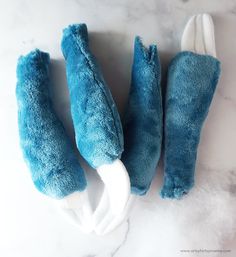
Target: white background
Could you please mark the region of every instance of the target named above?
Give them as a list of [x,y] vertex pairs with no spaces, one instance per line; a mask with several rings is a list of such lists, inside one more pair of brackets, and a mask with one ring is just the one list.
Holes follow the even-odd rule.
[[[105,257],[109,256],[122,257],[216,256],[212,253],[181,253],[180,249],[206,249],[210,250],[230,249],[232,253],[223,253],[218,256],[236,256],[234,240],[236,226],[236,71],[236,1],[194,0],[84,0],[37,0],[0,0],[0,122],[0,257]],[[55,106],[66,125],[67,129],[71,130],[68,114],[69,102],[67,96],[64,63],[60,49],[60,42],[63,28],[72,23],[86,22],[90,33],[91,47],[100,64],[121,114],[123,114],[129,88],[132,59],[133,38],[137,34],[143,37],[145,43],[158,43],[163,69],[163,85],[165,89],[165,77],[167,65],[172,57],[179,51],[181,35],[185,24],[191,15],[208,11],[212,15],[216,30],[217,54],[222,63],[222,76],[203,130],[198,155],[196,185],[187,197],[180,201],[161,200],[158,194],[162,181],[162,167],[158,168],[158,173],[147,196],[141,198],[137,203],[128,221],[110,235],[103,237],[92,235],[84,235],[76,228],[66,222],[50,200],[35,190],[22,157],[18,142],[17,115],[15,92],[16,77],[15,73],[17,57],[21,54],[25,54],[36,47],[49,52],[52,59],[52,77],[55,95]],[[89,186],[96,187],[96,182]],[[94,195],[99,191],[95,188]]]

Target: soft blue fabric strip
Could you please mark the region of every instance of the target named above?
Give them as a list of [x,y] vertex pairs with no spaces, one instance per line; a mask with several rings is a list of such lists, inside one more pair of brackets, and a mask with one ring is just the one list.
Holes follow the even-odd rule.
[[127,110],[124,122],[124,133],[125,149],[122,156],[122,160],[126,167],[130,177],[132,193],[140,195],[145,194],[148,190],[155,173],[157,164],[160,157],[162,137],[162,112],[161,89],[160,83],[161,71],[159,58],[156,46],[152,45],[147,49],[142,43],[140,38],[136,36],[134,48],[134,56],[132,72],[132,81]]
[[49,54],[36,50],[26,55],[19,58],[17,69],[17,82],[16,93],[18,104],[18,121],[20,137],[20,141],[24,156],[31,172],[33,182],[39,191],[54,198],[61,198],[71,193],[84,190],[86,186],[86,181],[84,172],[77,160],[76,155],[62,124],[59,120],[53,109],[49,94]]
[[87,28],[85,24],[80,24],[76,25],[72,25],[64,30],[61,46],[66,62],[67,77],[71,103],[71,112],[75,130],[77,146],[81,154],[94,169],[104,164],[112,163],[115,159],[119,159],[123,150],[123,133],[119,115],[111,94],[105,82],[96,62],[95,58],[91,53],[89,49]]
[[208,112],[209,107],[213,97],[220,73],[220,62],[214,57],[205,55],[201,55],[191,52],[181,52],[174,58],[169,67],[168,78],[168,85],[166,97],[165,131],[164,162],[164,184],[161,193],[161,197],[179,198],[193,187],[195,166],[197,154],[197,149],[199,142],[201,129]]

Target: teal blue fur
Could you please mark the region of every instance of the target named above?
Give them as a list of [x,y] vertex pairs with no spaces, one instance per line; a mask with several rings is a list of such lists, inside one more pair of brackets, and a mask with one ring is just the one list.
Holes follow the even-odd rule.
[[207,115],[216,87],[220,73],[220,64],[218,60],[212,56],[202,55],[190,52],[181,52],[173,59],[169,67],[168,76],[168,83],[165,107],[165,122],[164,167],[164,184],[160,194],[164,198],[180,198],[190,190],[194,184],[194,177],[198,146],[202,127]]
[[76,140],[77,146],[81,154],[91,167],[96,168],[102,165],[111,163],[115,160],[120,158],[123,151],[123,133],[119,115],[116,106],[99,68],[95,58],[90,51],[89,46],[87,28],[85,24],[76,24],[70,26],[64,30],[61,46],[63,54],[66,60],[66,66],[68,85],[70,95],[71,107],[71,112],[75,130]]
[[124,143],[125,149],[122,156],[122,160],[126,167],[130,177],[132,194],[144,195],[148,190],[156,171],[156,167],[160,157],[162,138],[162,106],[160,81],[161,77],[161,70],[159,58],[156,45],[152,45],[147,49],[142,43],[140,38],[136,37],[135,41],[132,74],[132,80],[128,104],[124,121]]
[[16,93],[18,105],[18,122],[21,147],[26,161],[30,169],[33,182],[38,190],[43,193],[54,198],[62,198],[76,191],[83,191],[86,187],[86,181],[84,173],[77,159],[71,143],[61,122],[55,114],[49,94],[49,88],[50,84],[49,77],[49,54],[36,50],[26,55],[19,58],[17,68],[17,82]]

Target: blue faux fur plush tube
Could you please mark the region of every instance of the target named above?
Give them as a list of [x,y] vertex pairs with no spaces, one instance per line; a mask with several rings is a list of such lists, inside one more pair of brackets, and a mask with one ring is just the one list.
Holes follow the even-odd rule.
[[123,150],[123,133],[119,115],[115,104],[94,57],[91,53],[89,49],[88,34],[86,24],[76,24],[64,29],[62,41],[61,45],[63,54],[66,60],[66,70],[71,103],[71,112],[75,130],[77,146],[81,154],[90,165],[91,167],[96,168],[104,164],[112,163],[114,160],[119,159]]
[[197,149],[199,142],[201,129],[208,112],[209,107],[213,97],[220,73],[220,64],[218,60],[212,56],[202,55],[190,52],[180,52],[173,60],[170,65],[168,75],[168,85],[166,98],[165,131],[164,162],[164,184],[161,193],[162,198],[179,198],[193,187],[195,166],[197,154]]
[[148,190],[155,173],[157,164],[160,157],[162,137],[162,106],[160,80],[161,76],[161,71],[159,58],[156,46],[152,45],[147,49],[142,43],[140,38],[136,36],[134,50],[134,56],[132,72],[132,79],[128,105],[124,123],[124,141],[125,149],[122,156],[122,160],[126,167],[130,177],[132,194],[144,195]]
[[19,58],[17,68],[17,82],[16,93],[18,104],[18,121],[20,137],[20,141],[24,156],[31,172],[33,182],[39,191],[54,198],[62,198],[76,191],[81,191],[85,189],[86,183],[84,172],[79,164],[72,146],[62,124],[59,120],[53,109],[49,94],[49,54],[36,50],[26,55]]

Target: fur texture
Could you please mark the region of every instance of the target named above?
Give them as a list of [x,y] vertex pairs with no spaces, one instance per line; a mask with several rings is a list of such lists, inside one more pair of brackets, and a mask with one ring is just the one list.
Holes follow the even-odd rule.
[[72,25],[65,29],[61,45],[66,62],[67,77],[71,103],[71,112],[75,130],[77,146],[81,154],[92,167],[96,168],[104,164],[112,163],[114,160],[119,159],[123,150],[123,133],[119,115],[110,92],[97,65],[95,58],[91,53],[89,49],[88,36],[87,28],[85,24],[80,24],[76,25]]
[[220,73],[220,64],[218,60],[213,57],[205,55],[201,55],[190,52],[181,52],[175,57],[170,65],[168,75],[168,85],[166,99],[165,131],[164,162],[164,184],[161,193],[161,197],[179,198],[193,187],[195,166],[197,154],[197,149],[199,142],[201,129],[208,112],[209,107],[213,97]]
[[157,49],[155,45],[151,45],[148,49],[144,47],[139,37],[135,37],[134,56],[132,72],[132,79],[131,88],[124,126],[125,149],[122,156],[122,160],[126,167],[130,176],[132,193],[142,195],[146,193],[149,188],[155,173],[156,167],[160,156],[162,136],[162,107],[160,81],[160,64]]
[[36,50],[26,55],[19,58],[17,69],[17,81],[16,94],[18,102],[18,121],[20,137],[20,141],[24,156],[31,171],[32,179],[35,185],[40,192],[55,198],[61,198],[74,192],[84,190],[86,186],[86,181],[84,172],[78,162],[74,151],[62,124],[58,119],[53,109],[49,94],[49,74],[48,70],[49,62],[49,54]]

